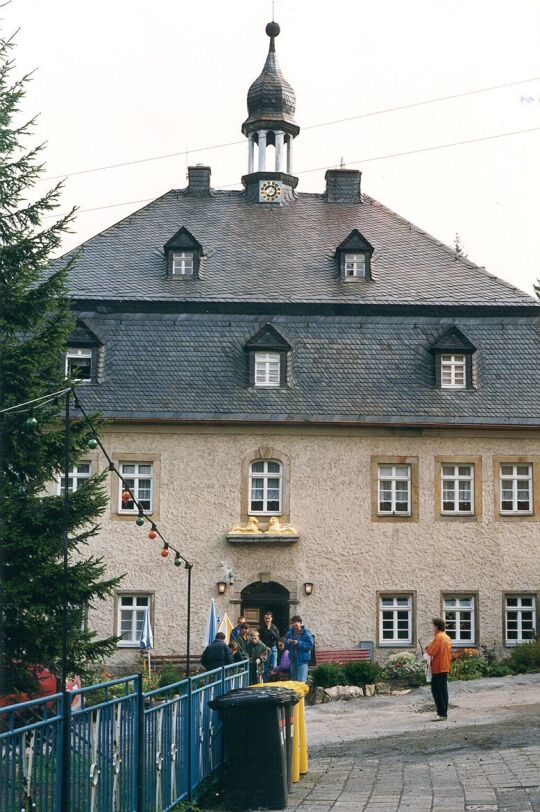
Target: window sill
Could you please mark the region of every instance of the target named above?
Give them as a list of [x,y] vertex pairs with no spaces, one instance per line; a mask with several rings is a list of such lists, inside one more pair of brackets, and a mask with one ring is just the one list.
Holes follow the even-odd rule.
[[119,641],[117,644],[117,648],[126,648],[139,649],[140,647],[139,641],[135,642],[127,641]]
[[381,648],[414,648],[412,642],[394,642],[386,641],[384,642],[379,642],[378,647]]
[[299,535],[283,534],[272,535],[264,533],[258,533],[256,534],[227,534],[226,539],[228,543],[240,545],[267,546],[290,546],[298,542],[300,537]]

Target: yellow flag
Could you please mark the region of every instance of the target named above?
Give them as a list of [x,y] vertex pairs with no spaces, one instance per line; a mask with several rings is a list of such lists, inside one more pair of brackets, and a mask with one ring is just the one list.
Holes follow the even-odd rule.
[[224,613],[223,617],[220,624],[219,623],[218,632],[223,632],[225,635],[225,640],[227,644],[230,642],[230,637],[233,627],[231,620],[229,618],[227,613]]

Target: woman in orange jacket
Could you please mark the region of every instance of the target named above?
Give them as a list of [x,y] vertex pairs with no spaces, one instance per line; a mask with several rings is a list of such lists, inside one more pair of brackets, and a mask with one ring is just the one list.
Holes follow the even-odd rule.
[[426,648],[426,653],[430,655],[432,676],[431,687],[432,694],[437,710],[437,715],[432,721],[442,721],[447,719],[448,707],[448,692],[447,681],[450,667],[452,640],[446,633],[445,621],[436,617],[432,621],[434,628],[434,639]]

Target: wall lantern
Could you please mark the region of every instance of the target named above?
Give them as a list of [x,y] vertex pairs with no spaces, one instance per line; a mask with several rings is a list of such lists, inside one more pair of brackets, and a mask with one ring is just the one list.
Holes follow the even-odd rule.
[[222,595],[225,594],[227,585],[225,581],[219,581],[218,580],[217,585],[218,594]]
[[304,590],[306,595],[311,595],[313,591],[313,583],[309,582],[305,582],[304,585]]

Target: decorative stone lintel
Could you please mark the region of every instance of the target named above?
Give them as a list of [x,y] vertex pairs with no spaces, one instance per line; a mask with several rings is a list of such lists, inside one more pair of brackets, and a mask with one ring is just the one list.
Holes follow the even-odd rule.
[[266,546],[283,546],[295,544],[299,541],[300,535],[283,534],[271,535],[266,533],[248,534],[229,534],[226,537],[228,543],[236,544]]

